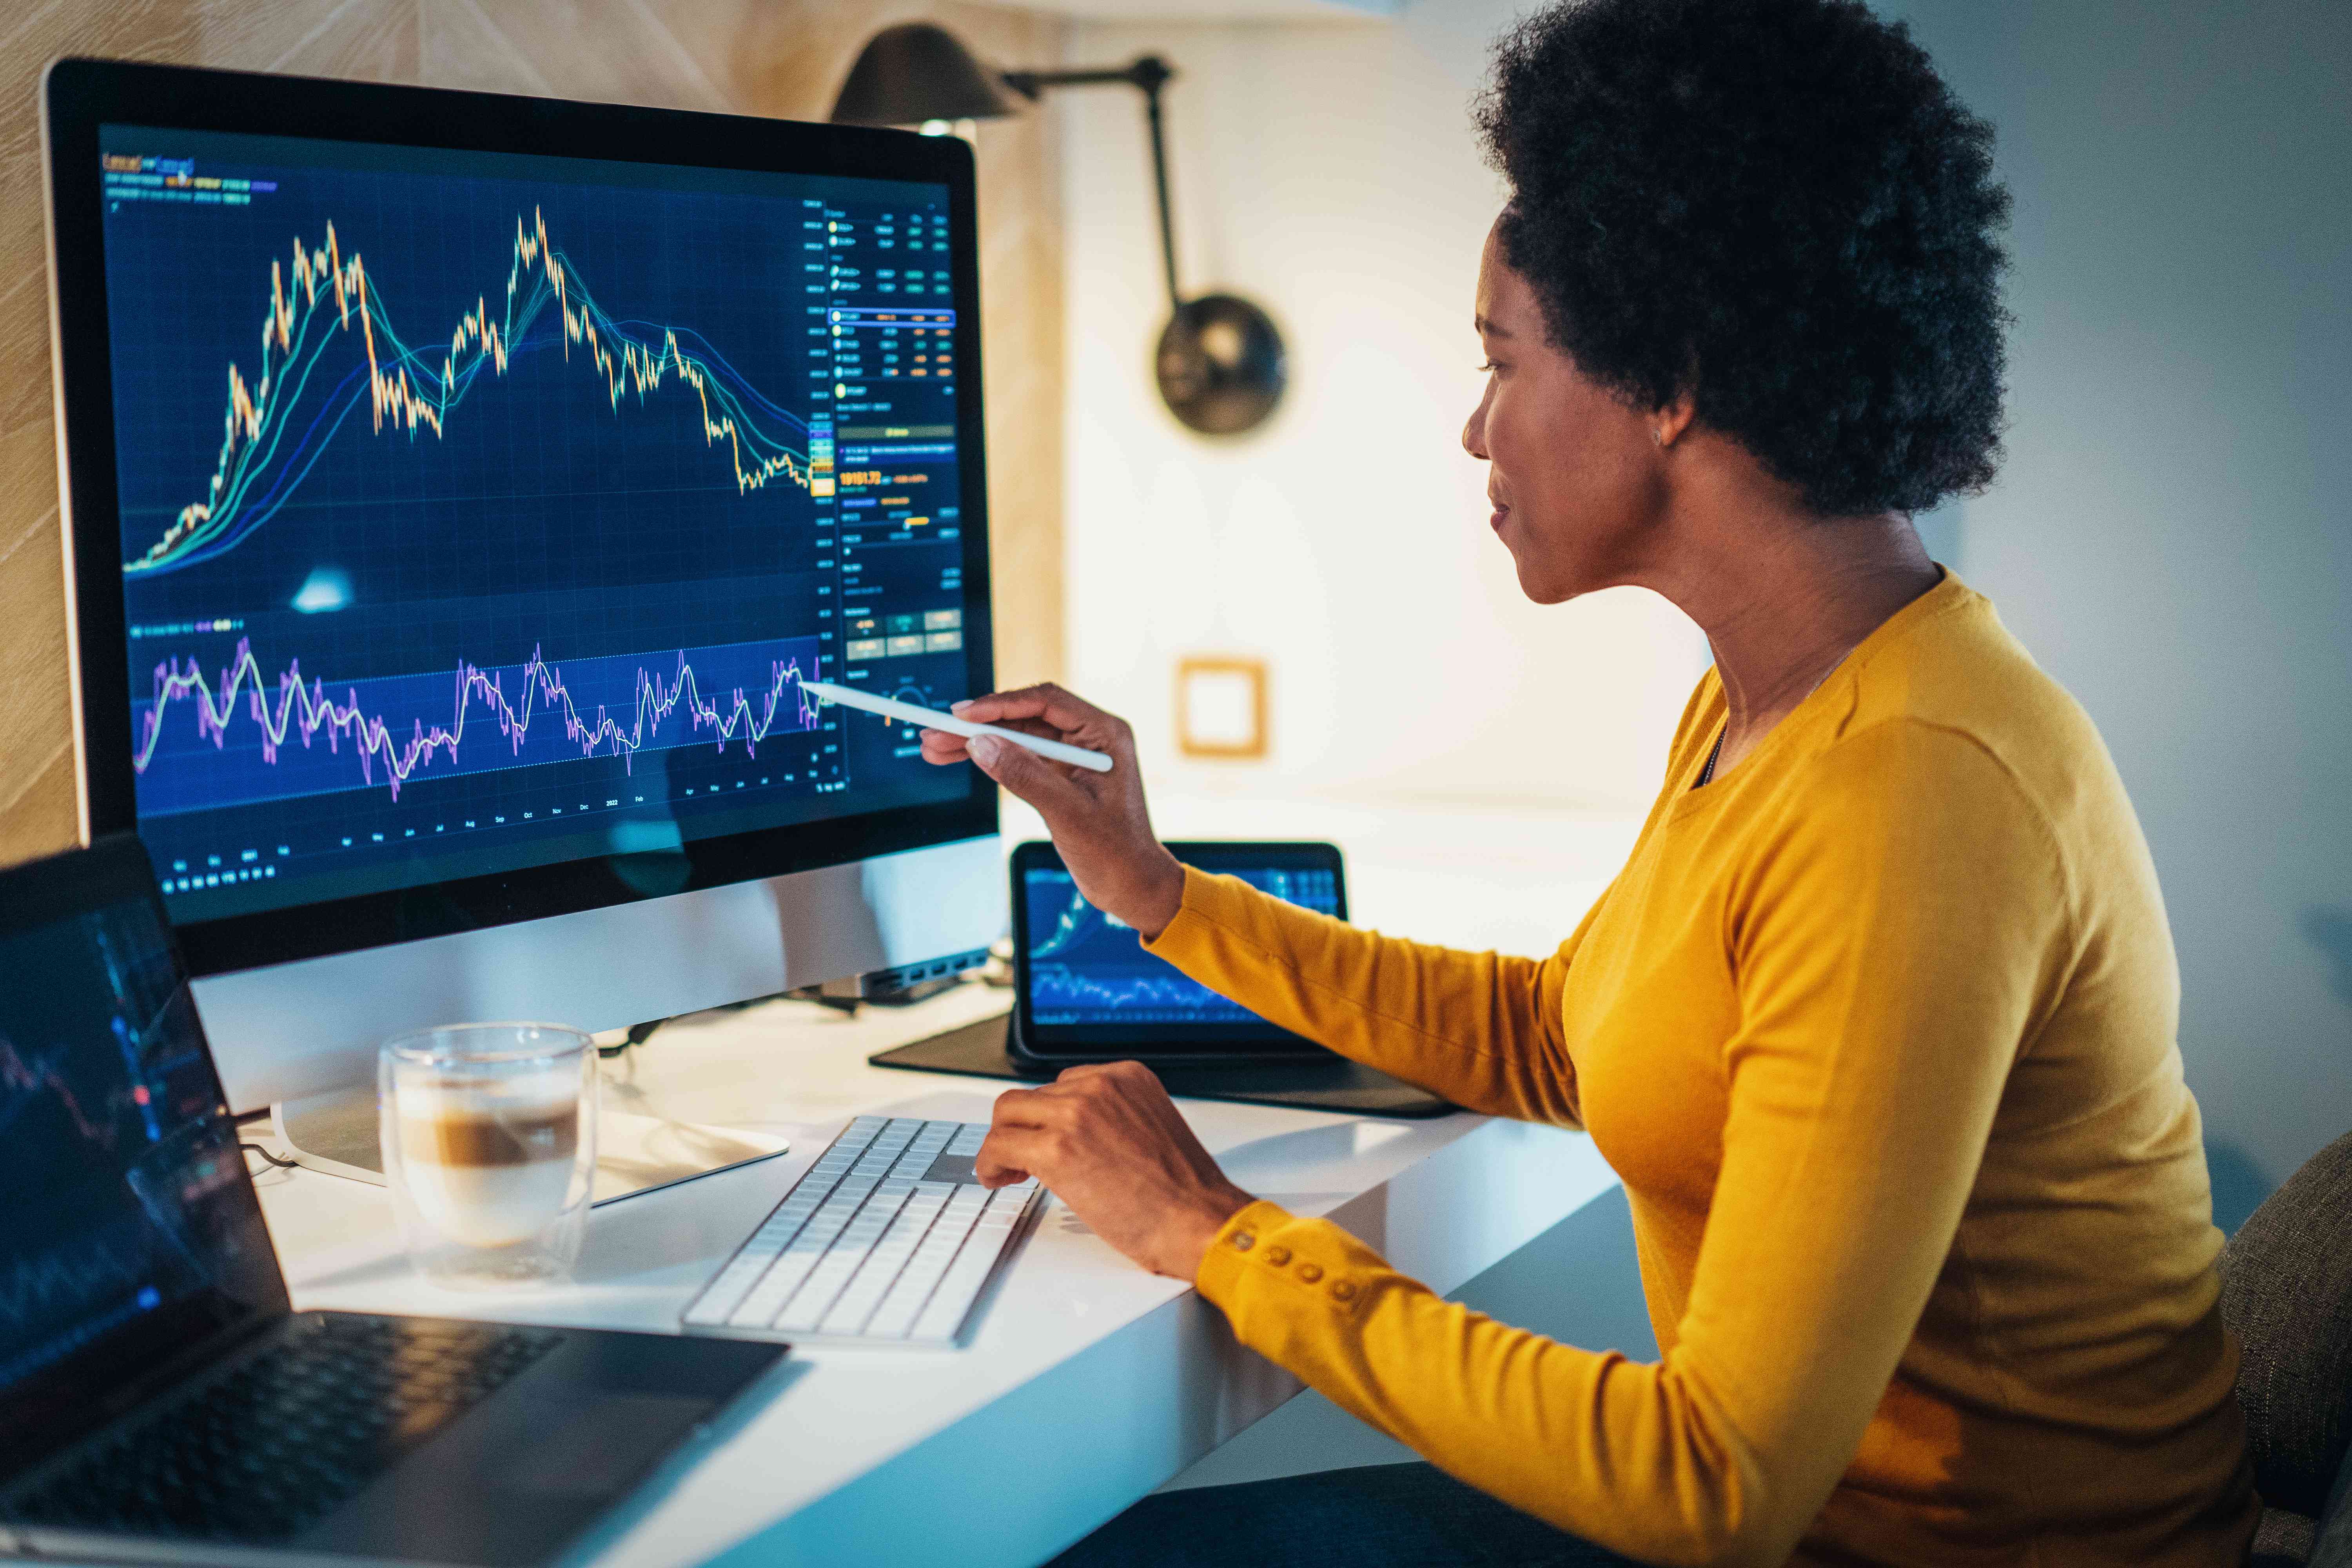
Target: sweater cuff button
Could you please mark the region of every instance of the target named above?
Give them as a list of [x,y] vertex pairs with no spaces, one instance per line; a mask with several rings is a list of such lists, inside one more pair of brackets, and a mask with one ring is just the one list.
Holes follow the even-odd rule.
[[1310,1262],[1300,1265],[1297,1270],[1297,1277],[1304,1281],[1311,1284],[1320,1279],[1324,1271],[1317,1265]]
[[1254,1233],[1244,1231],[1235,1234],[1231,1239],[1231,1245],[1236,1251],[1246,1252],[1255,1246],[1255,1240]]

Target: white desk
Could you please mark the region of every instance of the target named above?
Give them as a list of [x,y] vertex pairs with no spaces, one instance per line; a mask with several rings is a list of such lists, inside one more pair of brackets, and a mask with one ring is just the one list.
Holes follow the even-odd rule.
[[[690,1451],[580,1549],[577,1561],[623,1568],[686,1564],[956,1563],[960,1568],[1025,1568],[1067,1545],[1298,1391],[1296,1380],[1234,1344],[1220,1316],[1186,1287],[1129,1265],[1054,1202],[1003,1278],[963,1351],[932,1352],[825,1348],[797,1352],[704,1444]],[[576,1285],[517,1296],[446,1294],[418,1280],[401,1257],[383,1190],[309,1172],[272,1173],[258,1184],[298,1307],[411,1312],[672,1332],[687,1302],[848,1118],[863,1112],[985,1121],[1001,1083],[868,1068],[866,1055],[1003,1009],[1007,994],[970,984],[911,1010],[868,1009],[854,1020],[793,1002],[680,1021],[607,1070],[607,1106],[683,1120],[780,1130],[794,1140],[787,1156],[621,1202],[593,1214]],[[1426,1121],[1383,1121],[1267,1107],[1188,1101],[1187,1118],[1239,1184],[1299,1212],[1329,1215],[1436,1289],[1453,1290],[1615,1184],[1585,1136],[1460,1114]]]

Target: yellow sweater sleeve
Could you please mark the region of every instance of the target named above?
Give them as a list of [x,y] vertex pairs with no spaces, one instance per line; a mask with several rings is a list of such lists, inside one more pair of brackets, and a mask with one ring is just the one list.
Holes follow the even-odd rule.
[[[1686,1309],[1662,1362],[1643,1365],[1516,1331],[1435,1297],[1336,1226],[1259,1202],[1234,1217],[1206,1254],[1197,1281],[1246,1343],[1465,1481],[1594,1542],[1655,1563],[1784,1563],[1854,1455],[1950,1249],[2011,1065],[2053,995],[2072,922],[2065,872],[2045,822],[2002,765],[1969,738],[1907,719],[1860,731],[1818,756],[1789,820],[1761,822],[1724,899],[1721,956],[1736,973],[1740,1019],[1721,1053],[1730,1100],[1718,1181]],[[1186,921],[1162,934],[1161,952],[1254,1007],[1270,1004],[1345,1050],[1359,1043],[1355,1015],[1423,1016],[1411,987],[1432,983],[1478,994],[1461,963],[1410,960],[1366,944],[1263,942],[1255,973],[1216,931],[1237,912],[1233,895],[1192,900]],[[1491,1061],[1551,1038],[1475,1037],[1465,1027],[1381,1033],[1382,1064],[1414,1078],[1418,1059]],[[1475,1081],[1511,1085],[1528,1071],[1496,1061]]]
[[1583,926],[1547,960],[1452,950],[1381,935],[1286,902],[1232,877],[1212,876],[1187,867],[1182,908],[1149,949],[1206,985],[1247,1005],[1272,1022],[1474,1110],[1563,1125],[1580,1126],[1573,1065],[1561,1036],[1561,987]]

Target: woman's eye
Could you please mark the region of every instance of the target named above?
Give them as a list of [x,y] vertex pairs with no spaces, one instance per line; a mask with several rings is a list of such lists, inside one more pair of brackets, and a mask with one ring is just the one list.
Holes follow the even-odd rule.
[[1491,374],[1498,371],[1503,367],[1489,359],[1481,363],[1476,368],[1480,374]]

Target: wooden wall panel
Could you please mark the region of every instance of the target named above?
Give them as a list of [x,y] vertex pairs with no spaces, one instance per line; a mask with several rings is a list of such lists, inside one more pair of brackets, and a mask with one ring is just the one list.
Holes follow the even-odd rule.
[[[862,42],[887,23],[929,16],[952,26],[981,53],[1007,65],[1057,61],[1062,23],[1030,13],[939,0],[38,0],[0,22],[0,683],[15,699],[0,710],[0,865],[70,844],[76,830],[51,409],[36,84],[42,66],[59,54],[86,54],[797,118],[821,118]],[[1061,344],[1059,181],[1046,116],[1034,112],[980,129],[983,369],[986,379],[998,671],[1007,684],[1056,677],[1062,668]]]

